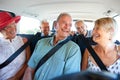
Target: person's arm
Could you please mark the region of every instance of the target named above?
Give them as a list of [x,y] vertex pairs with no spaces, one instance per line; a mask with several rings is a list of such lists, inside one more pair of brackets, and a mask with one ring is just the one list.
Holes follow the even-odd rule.
[[23,80],[33,80],[35,70],[29,67],[28,66],[23,77]]
[[27,63],[30,57],[30,50],[28,49],[30,49],[29,45],[26,49],[26,59],[25,63],[24,63],[22,68],[19,70],[15,76],[17,76],[18,79],[21,79],[23,76],[27,67]]
[[21,80],[25,72],[26,67],[27,69],[27,64],[25,63],[22,67],[15,75],[15,76],[12,77],[7,80]]
[[[15,76],[18,76],[18,79],[21,79],[23,76],[25,71],[27,67],[27,62],[28,62],[28,60],[30,59],[30,56],[31,56],[31,52],[30,52],[30,46],[26,47],[25,51],[26,51],[26,60],[25,60],[25,63],[23,64],[23,67],[18,72]],[[23,38],[23,42],[26,43],[28,41],[27,38]],[[18,75],[19,75],[19,76]]]
[[[25,63],[27,64],[28,60],[30,59],[31,53],[30,46],[26,47],[25,51],[26,49],[26,59]],[[26,43],[28,40],[25,38],[23,38],[23,42]]]
[[86,70],[88,65],[88,50],[86,49],[83,56],[82,61],[82,68],[80,69],[85,70]]
[[67,54],[67,59],[65,63],[64,72],[64,74],[72,73],[76,72],[80,72],[80,68],[81,64],[80,66],[81,62],[81,55],[80,48],[77,46],[79,45],[75,46],[72,46],[71,51],[70,49],[68,56]]

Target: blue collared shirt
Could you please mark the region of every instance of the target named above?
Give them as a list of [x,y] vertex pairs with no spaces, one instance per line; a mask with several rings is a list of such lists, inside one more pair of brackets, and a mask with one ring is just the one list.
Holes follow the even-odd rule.
[[[77,72],[80,72],[81,55],[80,49],[78,45],[75,43],[71,41],[69,41],[61,47],[58,51],[55,51],[57,52],[45,62],[37,71],[34,76],[34,80],[48,80],[55,77],[65,74]],[[33,68],[35,69],[38,63],[43,56],[50,50],[54,47],[53,42],[53,38],[55,37],[48,37],[50,38],[46,38],[39,40],[33,53],[33,54],[30,59],[28,63],[29,67]],[[58,43],[61,42],[60,40]]]

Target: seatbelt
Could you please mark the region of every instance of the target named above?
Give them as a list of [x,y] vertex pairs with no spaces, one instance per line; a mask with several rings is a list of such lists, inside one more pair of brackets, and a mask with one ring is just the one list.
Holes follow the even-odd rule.
[[38,33],[37,33],[29,40],[22,46],[15,52],[4,62],[1,64],[0,65],[0,69],[1,69],[6,66],[14,60],[26,47],[30,44],[31,40],[34,40],[38,35]]
[[86,45],[88,50],[94,59],[97,64],[100,68],[100,69],[104,71],[108,71],[106,67],[101,60],[94,50],[91,46],[88,41],[84,36],[82,33],[81,35],[77,35],[80,37],[78,38],[81,38]]
[[72,36],[69,36],[67,39],[59,43],[48,52],[38,63],[35,69],[35,73],[38,69],[38,67],[39,69],[41,65],[42,66],[54,53],[55,55],[55,52],[59,49],[66,43],[72,39]]

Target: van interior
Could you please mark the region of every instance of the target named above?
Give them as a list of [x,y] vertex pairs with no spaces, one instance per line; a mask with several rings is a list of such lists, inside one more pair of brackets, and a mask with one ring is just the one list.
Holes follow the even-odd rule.
[[[88,26],[87,28],[88,30],[92,30],[93,29],[95,20],[96,20],[103,17],[111,17],[115,19],[117,23],[118,27],[117,35],[115,36],[115,40],[119,45],[120,43],[120,35],[119,37],[120,31],[120,0],[7,0],[0,0],[0,10],[3,10],[15,13],[16,15],[20,15],[21,17],[21,19],[19,23],[17,24],[18,28],[17,34],[23,37],[27,37],[29,39],[34,36],[37,32],[40,32],[40,28],[39,28],[41,20],[46,20],[49,22],[50,26],[50,30],[52,31],[53,27],[53,23],[57,18],[60,13],[65,12],[69,13],[72,17],[73,21],[72,27],[72,31],[76,31],[74,22],[75,23],[78,20],[84,20],[87,26]],[[31,46],[31,48],[33,52],[33,48]]]

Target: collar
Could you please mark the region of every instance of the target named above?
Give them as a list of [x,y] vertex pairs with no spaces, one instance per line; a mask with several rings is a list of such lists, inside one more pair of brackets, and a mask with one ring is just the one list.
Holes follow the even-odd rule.
[[[51,46],[55,46],[53,44],[55,37],[54,35],[53,37],[51,37],[50,44]],[[63,39],[58,41],[58,43],[56,45],[61,42],[67,39],[67,37]]]
[[9,39],[5,39],[11,43],[15,41],[16,41],[17,37],[16,35],[15,38],[11,39],[11,42]]
[[[41,36],[44,36],[44,33],[41,33]],[[50,35],[50,31],[48,35],[49,37]]]

